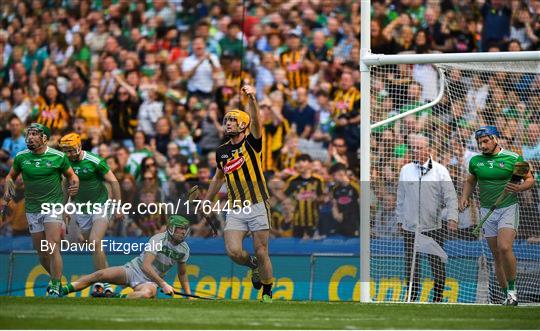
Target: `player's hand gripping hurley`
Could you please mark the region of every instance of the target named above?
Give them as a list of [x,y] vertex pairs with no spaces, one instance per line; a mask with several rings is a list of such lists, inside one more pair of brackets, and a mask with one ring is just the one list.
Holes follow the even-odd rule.
[[[188,201],[192,202],[193,201],[199,198],[200,192],[199,194],[199,189],[198,185],[194,185],[188,192]],[[202,216],[205,220],[207,224],[211,227],[213,234],[213,236],[216,236],[218,231],[217,230],[217,229],[213,223],[207,216],[203,214]]]
[[[492,205],[487,213],[480,221],[476,226],[473,231],[473,235],[479,235],[480,230],[483,225],[492,214],[494,210],[498,208],[501,203],[512,193],[504,190],[497,199],[495,203]],[[509,182],[514,183],[518,183],[522,181],[524,177],[528,174],[530,170],[530,166],[528,162],[517,162],[514,167],[512,177]]]

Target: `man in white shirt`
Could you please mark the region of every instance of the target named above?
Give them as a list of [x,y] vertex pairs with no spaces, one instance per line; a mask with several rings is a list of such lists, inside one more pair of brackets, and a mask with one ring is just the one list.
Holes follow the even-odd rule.
[[420,268],[418,252],[427,254],[434,278],[433,302],[441,302],[446,278],[445,264],[448,257],[442,248],[446,233],[446,229],[442,223],[444,218],[448,219],[447,228],[452,231],[456,231],[458,215],[458,199],[449,172],[444,166],[433,160],[430,154],[430,144],[429,139],[421,135],[411,135],[409,144],[414,162],[410,162],[401,168],[398,187],[396,214],[402,226],[404,237],[405,265],[407,292],[406,300],[414,301],[418,298]]
[[203,98],[209,98],[213,89],[213,75],[221,70],[219,59],[213,54],[207,53],[204,39],[199,37],[193,38],[192,46],[193,54],[184,60],[182,64],[182,70],[188,81],[187,89],[190,95],[196,95]]

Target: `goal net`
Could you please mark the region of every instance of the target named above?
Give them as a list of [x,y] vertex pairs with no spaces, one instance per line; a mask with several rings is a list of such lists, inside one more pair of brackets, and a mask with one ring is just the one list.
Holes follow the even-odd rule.
[[[507,151],[522,155],[536,173],[537,185],[531,190],[519,194],[519,220],[514,220],[518,228],[514,248],[517,264],[516,286],[520,302],[540,302],[540,172],[540,62],[535,61],[500,63],[432,64],[408,64],[371,66],[371,114],[372,124],[371,159],[371,258],[372,300],[377,301],[455,302],[472,303],[499,303],[504,299],[496,277],[493,256],[483,235],[475,236],[472,231],[481,218],[481,213],[477,191],[471,196],[469,208],[456,215],[455,208],[445,205],[460,198],[470,159],[479,152],[474,137],[474,131],[483,125],[495,125],[500,133],[499,144]],[[441,183],[441,169],[434,163],[439,163],[447,169],[452,182]],[[382,121],[409,111],[414,113],[387,123]],[[504,162],[485,166],[505,168]],[[448,221],[457,217],[457,228]],[[412,111],[430,104],[434,104],[419,111]],[[432,162],[427,161],[425,153],[431,156]],[[407,165],[415,160],[420,162]]]

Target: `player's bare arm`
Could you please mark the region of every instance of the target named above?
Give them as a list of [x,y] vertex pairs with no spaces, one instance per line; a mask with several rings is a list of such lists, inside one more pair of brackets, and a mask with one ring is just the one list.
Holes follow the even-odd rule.
[[68,188],[68,192],[69,196],[73,197],[74,196],[78,193],[79,185],[79,179],[71,167],[64,172],[64,176],[68,179],[69,184]]
[[[121,191],[119,183],[117,179],[111,170],[109,170],[104,176],[104,181],[110,186],[112,198],[117,201],[121,201]],[[118,214],[114,216],[116,219],[120,219],[124,216],[122,214]]]
[[171,286],[157,274],[155,270],[153,269],[152,264],[157,256],[147,252],[144,256],[143,263],[141,269],[145,274],[147,276],[153,281],[160,286],[164,294],[172,295],[174,291],[173,287]]
[[474,174],[469,174],[464,184],[463,190],[461,198],[459,202],[459,211],[461,212],[466,209],[469,205],[469,197],[476,186],[477,182],[477,178]]
[[3,196],[2,203],[6,203],[9,202],[14,195],[15,193],[15,180],[21,172],[17,171],[12,167],[9,172],[5,179],[5,184]]
[[214,176],[210,184],[204,199],[212,201],[215,196],[219,191],[225,180],[225,177],[223,172],[221,169],[217,168]]
[[517,193],[525,191],[531,189],[535,184],[535,180],[533,175],[531,171],[529,169],[529,171],[525,177],[523,179],[525,180],[521,183],[514,183],[510,181],[507,185],[506,184],[505,190],[510,193]]
[[250,126],[250,131],[253,136],[258,139],[262,136],[261,129],[261,123],[259,110],[256,98],[256,92],[255,88],[249,85],[244,85],[242,88],[243,93],[248,96],[249,102],[247,109],[251,119]]
[[180,262],[178,262],[178,278],[179,280],[184,293],[189,294],[191,294],[191,291],[189,282],[187,274],[187,267],[186,263]]

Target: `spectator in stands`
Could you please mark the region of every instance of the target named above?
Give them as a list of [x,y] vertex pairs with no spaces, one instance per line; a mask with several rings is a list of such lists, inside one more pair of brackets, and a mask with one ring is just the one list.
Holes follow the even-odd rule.
[[13,159],[16,155],[18,153],[26,148],[26,144],[25,139],[23,135],[23,126],[21,120],[16,116],[12,116],[8,124],[8,128],[10,132],[10,137],[5,138],[2,144],[0,152],[0,158],[4,160]]
[[221,71],[221,67],[218,58],[213,54],[207,52],[204,39],[197,37],[192,42],[192,55],[185,59],[182,65],[182,72],[188,80],[187,88],[190,95],[195,95],[205,99],[211,98],[211,93],[214,86],[213,79],[213,75]]
[[510,37],[511,9],[504,0],[492,0],[485,2],[481,10],[483,18],[482,45],[482,51],[487,51],[490,44],[504,42]]
[[293,220],[293,236],[297,238],[308,239],[313,237],[318,223],[319,205],[322,201],[325,188],[322,178],[312,172],[312,160],[309,155],[303,154],[298,157],[296,161],[296,167],[298,174],[287,180],[284,191],[285,196],[295,205],[295,210]]
[[347,173],[347,167],[341,163],[335,163],[330,169],[330,173],[333,177],[334,184],[331,188],[332,210],[333,219],[338,223],[335,225],[336,233],[348,237],[359,236],[358,227],[360,217],[359,200],[360,188],[358,184],[351,181]]
[[[52,133],[58,133],[68,127],[70,119],[69,110],[64,100],[64,96],[59,92],[57,85],[53,82],[48,82],[41,91],[43,91],[36,100],[37,107],[36,122],[44,125],[50,128]],[[41,89],[34,83],[34,89],[37,93]]]
[[293,109],[284,112],[284,115],[287,120],[292,128],[296,128],[296,133],[299,138],[310,139],[315,127],[316,122],[316,112],[312,107],[308,105],[308,93],[307,89],[303,87],[299,87],[296,92],[297,92],[297,107]]

